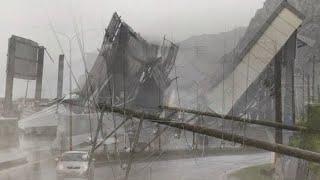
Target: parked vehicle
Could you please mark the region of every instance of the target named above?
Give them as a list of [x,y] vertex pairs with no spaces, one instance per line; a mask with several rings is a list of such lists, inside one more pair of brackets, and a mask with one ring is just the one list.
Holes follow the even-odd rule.
[[57,180],[62,180],[65,178],[80,178],[84,179],[93,180],[94,178],[94,164],[95,160],[90,161],[89,158],[89,153],[84,151],[68,151],[64,153],[61,156],[56,159],[57,163],[56,168]]

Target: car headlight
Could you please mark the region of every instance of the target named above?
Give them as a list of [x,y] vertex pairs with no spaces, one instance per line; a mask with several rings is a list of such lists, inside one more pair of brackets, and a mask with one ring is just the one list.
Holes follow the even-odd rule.
[[83,165],[81,169],[82,172],[86,172],[88,169],[88,165]]
[[64,167],[62,163],[59,163],[57,167],[58,170],[63,170]]
[[88,142],[91,142],[92,140],[91,136],[90,138],[89,136],[87,139]]

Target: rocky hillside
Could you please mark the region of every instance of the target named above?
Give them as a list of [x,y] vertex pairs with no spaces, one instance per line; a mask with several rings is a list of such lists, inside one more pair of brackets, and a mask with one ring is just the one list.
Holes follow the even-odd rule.
[[202,79],[216,70],[217,66],[216,65],[221,57],[225,54],[229,52],[233,49],[245,32],[246,28],[241,27],[230,31],[217,34],[205,34],[201,35],[193,36],[179,43],[180,47],[176,62],[177,64],[177,76],[181,77],[179,81],[183,87],[187,87],[191,85],[195,81],[199,82]]

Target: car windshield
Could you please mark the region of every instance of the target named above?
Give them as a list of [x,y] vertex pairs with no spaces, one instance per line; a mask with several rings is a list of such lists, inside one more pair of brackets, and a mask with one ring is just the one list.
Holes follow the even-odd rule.
[[68,154],[64,154],[62,157],[62,161],[87,161],[88,157],[87,159],[87,154],[83,153],[66,153]]

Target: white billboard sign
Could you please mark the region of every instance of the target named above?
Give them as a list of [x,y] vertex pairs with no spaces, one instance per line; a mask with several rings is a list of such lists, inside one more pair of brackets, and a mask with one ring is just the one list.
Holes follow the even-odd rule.
[[14,48],[14,56],[11,60],[15,61],[14,62],[14,77],[22,79],[35,80],[37,76],[37,70],[38,50],[39,48],[38,43],[35,42],[27,39],[16,36],[12,36],[10,39],[10,43],[9,46],[10,48]]

